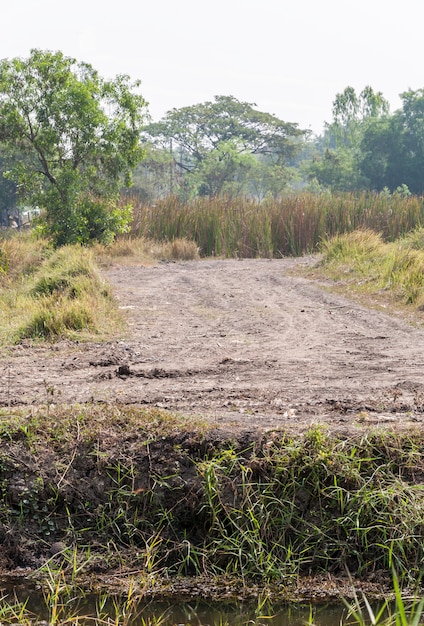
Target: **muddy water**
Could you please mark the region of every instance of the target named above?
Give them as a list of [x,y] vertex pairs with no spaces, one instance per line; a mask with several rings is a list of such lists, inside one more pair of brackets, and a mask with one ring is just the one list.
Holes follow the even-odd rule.
[[[253,603],[235,602],[210,603],[197,600],[189,601],[149,601],[141,600],[126,610],[125,623],[131,626],[160,623],[161,626],[238,626],[267,624],[273,626],[302,626],[313,622],[314,626],[341,626],[346,610],[342,605],[332,604],[311,605],[307,604],[266,605],[260,608]],[[102,619],[108,618],[114,623],[118,623],[117,614],[121,615],[119,622],[124,622],[125,598],[98,596],[93,594],[71,599],[63,598],[59,608],[60,614],[59,623],[79,616],[96,617],[101,612]],[[34,617],[34,621],[51,622],[52,610],[47,606],[45,595],[34,585],[24,584],[20,581],[9,581],[0,585],[0,609],[7,603],[26,602],[26,608]],[[80,624],[85,622],[80,619]]]

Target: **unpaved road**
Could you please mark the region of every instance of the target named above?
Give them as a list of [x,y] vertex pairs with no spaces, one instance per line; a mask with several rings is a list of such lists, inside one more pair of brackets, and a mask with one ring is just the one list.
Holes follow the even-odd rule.
[[424,331],[330,293],[318,284],[289,273],[295,265],[313,263],[311,259],[254,260],[213,260],[161,264],[151,267],[116,267],[104,272],[128,318],[129,332],[123,340],[104,344],[79,344],[65,341],[53,346],[16,346],[2,353],[0,377],[0,406],[96,402],[153,405],[206,418],[216,424],[245,429],[268,427],[299,431],[314,423],[329,423],[333,429],[365,428],[371,426],[400,427],[424,424]]

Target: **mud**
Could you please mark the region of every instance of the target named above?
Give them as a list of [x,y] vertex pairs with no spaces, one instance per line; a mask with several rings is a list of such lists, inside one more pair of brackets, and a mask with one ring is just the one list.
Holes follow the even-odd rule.
[[128,321],[127,336],[108,343],[82,343],[66,341],[51,345],[22,344],[3,350],[0,371],[0,406],[36,405],[43,403],[109,403],[151,405],[205,418],[220,427],[236,429],[281,428],[297,433],[316,423],[327,423],[332,430],[345,430],[378,426],[396,428],[419,426],[424,420],[424,331],[398,319],[334,294],[323,285],[293,273],[297,267],[317,263],[315,258],[272,260],[210,260],[160,264],[150,267],[113,267],[104,272]]

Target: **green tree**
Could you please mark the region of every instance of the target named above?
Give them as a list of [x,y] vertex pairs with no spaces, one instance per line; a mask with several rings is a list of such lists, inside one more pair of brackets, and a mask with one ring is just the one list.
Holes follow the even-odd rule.
[[[393,130],[402,136],[401,144],[403,148],[402,159],[402,167],[398,175],[403,179],[397,181],[396,187],[406,184],[412,193],[422,194],[424,191],[424,89],[420,89],[415,91],[409,90],[401,94],[402,104],[402,109],[395,114],[393,122]],[[396,154],[392,153],[392,161],[396,158]]]
[[386,187],[393,191],[405,184],[412,193],[419,194],[424,193],[424,88],[416,91],[409,90],[401,94],[402,108],[398,110],[391,116],[373,120],[366,126],[361,143],[361,158],[360,165],[362,173],[369,178],[372,188],[380,190]]
[[[367,125],[361,143],[361,152],[359,160],[360,169],[364,176],[368,179],[370,188],[377,191],[381,191],[385,187],[389,189],[394,190],[400,182],[404,175],[403,171],[403,148],[401,135],[396,129],[393,116],[373,120]],[[398,155],[399,167],[396,167],[393,157],[394,154]]]
[[140,140],[140,130],[146,119],[146,102],[136,91],[140,82],[131,83],[128,76],[119,76],[110,82],[102,79],[91,65],[66,57],[60,52],[33,50],[27,59],[5,59],[0,62],[0,143],[16,150],[23,158],[11,162],[7,177],[17,184],[21,200],[44,209],[46,231],[53,239],[56,245],[94,240],[108,242],[118,233],[126,229],[131,214],[130,207],[119,207],[119,189],[125,184],[129,185],[131,172],[144,155]]
[[389,103],[383,96],[381,92],[374,92],[371,86],[366,86],[358,96],[354,88],[349,86],[341,93],[337,94],[333,103],[333,121],[328,127],[329,132],[334,138],[336,147],[357,149],[360,143],[366,123],[370,120],[386,116],[389,112]]
[[246,173],[254,166],[251,156],[262,157],[266,155],[282,168],[286,167],[287,162],[302,148],[298,138],[305,136],[305,131],[300,130],[296,124],[287,123],[268,113],[258,111],[254,104],[242,102],[231,96],[216,96],[214,101],[171,110],[160,122],[151,124],[145,128],[145,134],[158,144],[167,147],[173,142],[176,165],[179,170],[191,178],[190,185],[194,182],[199,194],[216,195],[246,188],[239,183],[246,178]]
[[365,189],[368,185],[368,180],[365,176],[361,174],[355,155],[352,151],[339,148],[338,150],[327,148],[323,155],[319,155],[306,165],[307,178],[311,181],[316,181],[321,188],[333,191],[353,191]]
[[296,175],[297,171],[295,167],[289,167],[276,164],[273,159],[266,156],[255,157],[254,167],[249,173],[249,177],[247,187],[248,195],[253,197],[259,202],[263,200],[268,196],[277,199],[287,191],[292,183],[296,183]]
[[309,162],[304,164],[307,178],[311,181],[316,181],[321,187],[335,191],[354,191],[368,188],[370,182],[363,167],[362,141],[367,128],[378,120],[384,119],[388,116],[389,105],[380,92],[374,92],[371,86],[366,86],[358,95],[353,87],[346,87],[344,91],[336,95],[332,108],[333,118],[331,123],[327,124],[324,136],[316,142],[316,151],[313,157]]
[[215,148],[207,153],[193,174],[193,179],[197,182],[197,186],[200,195],[205,195],[213,197],[223,194],[230,196],[239,196],[245,187],[250,174],[254,168],[255,164],[255,159],[250,153],[240,152],[236,142],[229,140],[220,142]]

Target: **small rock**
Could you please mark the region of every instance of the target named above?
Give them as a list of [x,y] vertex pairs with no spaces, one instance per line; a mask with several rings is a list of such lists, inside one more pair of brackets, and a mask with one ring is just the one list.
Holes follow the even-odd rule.
[[66,545],[62,542],[61,541],[57,541],[57,542],[52,543],[50,547],[50,554],[53,556],[58,554],[62,552],[66,549]]

